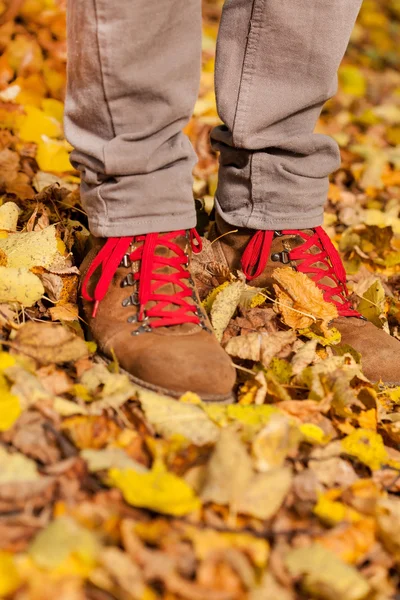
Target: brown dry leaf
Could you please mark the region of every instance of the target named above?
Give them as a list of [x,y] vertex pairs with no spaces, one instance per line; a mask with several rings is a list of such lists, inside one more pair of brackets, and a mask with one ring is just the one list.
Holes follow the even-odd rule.
[[260,362],[266,367],[268,367],[272,359],[277,356],[284,357],[290,353],[290,345],[296,341],[296,335],[294,331],[280,331],[271,333],[261,332],[255,332],[230,339],[225,347],[226,352],[232,356],[247,360],[251,360],[255,362]]
[[36,360],[39,364],[44,365],[55,363],[60,364],[77,360],[88,355],[88,348],[85,342],[71,331],[61,325],[45,323],[28,322],[17,333],[12,345],[13,350]]
[[52,321],[77,321],[79,318],[79,314],[78,307],[76,304],[69,303],[59,306],[50,307],[49,311]]
[[0,151],[0,187],[8,184],[15,180],[19,167],[19,157],[18,153],[11,150],[7,148],[5,148]]
[[357,475],[350,463],[338,457],[334,457],[323,460],[310,460],[308,466],[315,474],[319,482],[328,487],[340,486],[340,487],[345,488],[349,486],[357,480]]
[[292,371],[293,375],[298,375],[307,367],[313,362],[316,356],[316,351],[318,343],[317,340],[310,340],[303,345],[294,355],[291,363],[292,365]]
[[304,329],[318,322],[321,326],[326,328],[331,321],[338,317],[338,313],[334,304],[325,301],[322,292],[310,278],[306,275],[289,268],[278,268],[273,271],[273,279],[277,282],[274,286],[277,298],[276,310],[280,313],[285,324],[294,329]]
[[[145,596],[145,586],[142,573],[138,565],[134,563],[128,554],[117,548],[113,547],[109,547],[102,550],[99,557],[99,561],[111,578],[113,583],[115,582],[120,589],[132,600],[142,600]],[[112,584],[110,592],[114,586]],[[96,580],[96,574],[94,579]]]
[[40,278],[48,296],[52,302],[57,302],[60,300],[61,294],[63,290],[63,279],[58,275],[51,273],[44,272],[40,276]]

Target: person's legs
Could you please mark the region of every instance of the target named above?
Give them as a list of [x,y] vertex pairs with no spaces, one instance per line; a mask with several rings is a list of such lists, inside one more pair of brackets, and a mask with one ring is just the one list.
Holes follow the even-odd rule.
[[224,125],[215,129],[212,135],[214,147],[221,151],[219,184],[217,194],[217,209],[227,223],[237,226],[264,229],[313,227],[321,224],[328,186],[328,175],[340,165],[338,146],[331,138],[313,133],[322,106],[336,91],[338,66],[343,56],[361,4],[360,0],[225,0],[218,42],[216,68],[216,87],[218,110]]
[[192,170],[195,154],[181,130],[192,113],[198,89],[201,51],[201,0],[71,0],[68,7],[68,33],[69,55],[65,124],[67,137],[75,147],[72,159],[82,176],[82,202],[88,214],[91,233],[97,238],[82,265],[82,302],[84,317],[100,350],[110,358],[114,356],[141,386],[177,397],[187,391],[197,392],[204,400],[217,401],[230,399],[236,373],[229,358],[213,335],[189,271],[190,247],[196,252],[195,211],[192,190]]
[[67,137],[75,149],[72,155],[73,163],[82,173],[82,202],[88,214],[91,232],[97,236],[121,236],[194,227],[196,221],[192,190],[192,169],[196,156],[182,129],[191,115],[198,91],[201,59],[201,0],[159,0],[153,3],[146,0],[70,0],[68,10],[68,85],[65,109],[65,128]]
[[213,146],[220,151],[220,173],[216,204],[217,213],[213,249],[217,260],[224,261],[231,270],[240,269],[251,283],[262,288],[271,285],[274,268],[288,265],[312,278],[323,292],[325,300],[335,305],[339,316],[333,322],[341,333],[343,343],[351,345],[361,353],[365,372],[372,380],[395,384],[400,383],[399,341],[360,318],[353,308],[346,287],[346,274],[336,250],[321,226],[328,187],[328,175],[341,164],[337,144],[330,138],[313,132],[324,102],[336,92],[337,72],[362,0],[226,0],[219,37],[216,70],[217,105],[224,125],[215,129],[212,134]]

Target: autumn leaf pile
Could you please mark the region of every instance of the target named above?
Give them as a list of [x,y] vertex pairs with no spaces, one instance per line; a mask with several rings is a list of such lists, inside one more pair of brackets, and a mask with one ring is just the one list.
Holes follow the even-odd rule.
[[[15,600],[322,600],[394,600],[400,588],[400,389],[370,383],[362,373],[362,358],[329,326],[336,313],[306,276],[283,269],[276,271],[274,289],[254,289],[222,265],[208,262],[209,244],[194,267],[200,293],[216,332],[237,367],[236,405],[207,405],[189,391],[179,401],[137,388],[115,362],[107,364],[86,339],[78,311],[78,268],[89,233],[79,198],[77,175],[68,162],[69,146],[63,137],[62,120],[66,57],[65,0],[2,1],[0,10],[0,597]],[[342,167],[332,178],[324,226],[343,255],[355,304],[365,317],[400,339],[400,8],[399,0],[365,0],[340,77],[340,92],[325,108],[317,129],[335,137],[342,150]],[[203,67],[200,97],[187,131],[199,155],[194,187],[202,232],[209,228],[217,179],[217,160],[208,143],[209,129],[218,123],[213,88],[215,43],[221,2],[204,1]]]

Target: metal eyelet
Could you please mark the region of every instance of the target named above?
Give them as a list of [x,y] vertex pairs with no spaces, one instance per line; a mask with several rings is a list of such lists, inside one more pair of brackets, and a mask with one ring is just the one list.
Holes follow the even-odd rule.
[[135,286],[136,282],[134,278],[134,275],[131,271],[122,281],[121,283],[121,287]]
[[130,260],[129,256],[130,256],[129,254],[125,254],[120,264],[121,268],[122,267],[128,268],[131,267],[132,263]]
[[140,293],[136,292],[132,294],[127,298],[126,298],[122,301],[122,305],[123,307],[134,306],[138,306],[140,305],[139,298],[139,294]]
[[152,331],[152,328],[149,326],[145,324],[143,325],[142,325],[137,329],[134,331],[132,331],[131,335],[136,336],[136,335],[140,335],[142,333],[147,333]]
[[271,256],[271,260],[275,262],[281,262],[284,264],[288,264],[291,262],[289,252],[288,252],[284,250],[284,251],[277,253],[272,254]]

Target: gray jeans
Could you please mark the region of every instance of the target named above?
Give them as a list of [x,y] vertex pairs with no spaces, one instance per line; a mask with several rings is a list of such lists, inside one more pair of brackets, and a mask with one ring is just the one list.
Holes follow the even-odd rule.
[[[121,236],[194,227],[196,221],[192,192],[192,169],[196,156],[182,129],[190,118],[198,92],[201,56],[201,0],[68,0],[68,87],[65,108],[65,126],[67,138],[75,148],[71,159],[82,175],[82,200],[88,215],[92,233],[97,236]],[[313,132],[323,104],[336,92],[338,67],[343,56],[362,0],[226,0],[219,32],[216,67],[216,90],[219,115],[224,124],[212,132],[213,147],[220,151],[220,169],[216,205],[223,218],[232,225],[261,229],[310,228],[321,224],[328,183],[328,175],[340,165],[337,144],[329,137]]]

